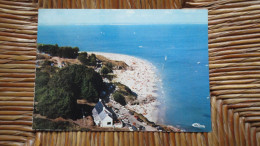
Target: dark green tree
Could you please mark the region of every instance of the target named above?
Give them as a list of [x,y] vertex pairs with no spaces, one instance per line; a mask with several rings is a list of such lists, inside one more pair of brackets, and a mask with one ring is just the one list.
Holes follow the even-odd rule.
[[45,91],[49,90],[48,86],[40,87],[36,86],[35,89],[35,102],[37,102],[41,101],[42,97],[47,96],[46,94],[48,93]]
[[[91,68],[86,68],[85,66],[81,65],[72,65],[62,69],[54,76],[53,77],[49,84],[51,88],[61,88],[61,87],[68,91],[73,92],[75,97],[78,99],[85,99],[91,101],[98,101],[99,96],[100,94],[104,89],[104,84],[101,76]],[[93,100],[90,99],[93,98]]]
[[91,54],[88,59],[89,59],[89,65],[96,66],[96,58],[95,54]]
[[81,98],[85,99],[90,102],[97,102],[99,98],[98,96],[99,96],[98,92],[97,91],[93,85],[92,83],[87,80],[84,80],[83,83],[81,90],[82,95],[83,97]]
[[88,63],[88,58],[87,60],[88,55],[87,52],[83,52],[78,55],[78,59],[82,64],[87,65]]
[[87,68],[86,70],[86,74],[84,80],[83,78],[83,83],[81,88],[82,90],[81,98],[83,98],[91,102],[97,102],[100,96],[100,93],[105,89],[105,85],[104,85],[102,77],[96,72],[91,68]]
[[36,71],[36,80],[35,81],[36,87],[43,87],[47,85],[49,81],[50,77],[48,73],[39,71]]
[[36,83],[40,81],[40,84],[35,86],[37,87],[35,92],[37,105],[37,110],[40,114],[48,117],[49,118],[55,118],[59,117],[75,119],[79,116],[77,113],[81,113],[77,106],[77,99],[85,99],[90,102],[97,102],[100,97],[100,93],[104,90],[105,87],[101,76],[91,68],[88,68],[83,65],[77,65],[76,64],[63,68],[58,72],[53,74],[51,78],[49,77],[49,80],[45,79],[49,76],[46,73],[40,73],[38,78],[36,78]]
[[79,50],[79,48],[78,47],[74,47],[73,50],[74,58],[77,58]]
[[73,93],[69,92],[62,88],[50,88],[49,90],[45,91],[45,92],[40,99],[37,106],[38,109],[40,114],[49,118],[56,118],[60,117],[65,118],[70,118],[75,119],[77,114],[77,102],[73,96]]
[[51,61],[45,60],[42,65],[42,67],[50,66],[53,62]]
[[126,101],[124,96],[117,92],[116,91],[113,95],[114,100],[124,106],[125,104],[126,106]]
[[44,53],[50,54],[50,56],[58,56],[64,58],[77,58],[79,50],[79,48],[77,47],[71,48],[73,47],[59,47],[56,43],[55,45],[45,44],[38,44],[37,48],[39,52]]
[[57,56],[57,55],[59,48],[57,44],[53,45],[47,44],[38,44],[37,48],[39,52],[44,53],[50,54],[52,56]]
[[110,62],[109,62],[105,64],[107,65],[106,66],[112,70],[113,66],[114,65]]
[[104,65],[101,69],[100,72],[102,75],[107,75],[109,73],[113,72],[112,69]]

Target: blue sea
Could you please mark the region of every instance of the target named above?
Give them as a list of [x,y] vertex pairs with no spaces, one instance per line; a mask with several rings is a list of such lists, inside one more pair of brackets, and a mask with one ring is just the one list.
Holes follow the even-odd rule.
[[[209,83],[208,52],[208,29],[207,25],[197,24],[182,25],[178,24],[179,25],[86,25],[58,26],[38,26],[38,43],[51,44],[57,44],[60,46],[68,46],[79,47],[80,51],[103,52],[116,53],[129,55],[141,58],[151,62],[156,66],[162,81],[163,92],[162,97],[165,102],[163,105],[165,109],[164,118],[164,124],[176,126],[191,132],[207,132],[211,131],[211,121]],[[205,128],[197,128],[192,126],[193,123],[198,123],[205,126]]]

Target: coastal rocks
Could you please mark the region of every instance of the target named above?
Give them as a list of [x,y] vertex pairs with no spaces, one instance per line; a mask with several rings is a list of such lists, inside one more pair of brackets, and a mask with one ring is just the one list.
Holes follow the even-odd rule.
[[175,127],[171,126],[168,126],[164,127],[166,131],[180,132],[181,132],[181,130]]

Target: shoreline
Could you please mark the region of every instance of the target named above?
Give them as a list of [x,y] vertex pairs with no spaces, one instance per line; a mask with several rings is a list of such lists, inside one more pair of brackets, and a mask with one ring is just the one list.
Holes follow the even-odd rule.
[[94,52],[87,52],[90,54],[94,54],[103,56],[110,60],[121,61],[125,62],[128,66],[126,70],[113,70],[113,72],[116,76],[117,77],[113,79],[113,82],[119,82],[127,86],[134,92],[137,94],[137,100],[139,101],[139,105],[133,105],[127,104],[125,107],[138,113],[141,114],[149,120],[154,122],[157,123],[159,119],[159,107],[161,103],[158,101],[159,96],[158,92],[159,88],[158,84],[160,80],[157,75],[156,72],[156,67],[151,63],[143,59],[127,55],[121,54],[112,53]]

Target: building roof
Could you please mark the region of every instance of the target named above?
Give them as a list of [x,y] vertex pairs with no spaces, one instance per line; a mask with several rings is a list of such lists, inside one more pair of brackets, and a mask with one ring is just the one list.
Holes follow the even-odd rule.
[[99,101],[95,106],[96,107],[94,107],[97,111],[99,115],[103,110],[104,106],[105,107],[101,101]]
[[95,105],[94,109],[97,111],[97,115],[93,115],[94,117],[95,118],[99,120],[101,120],[106,119],[104,118],[108,116],[112,118],[112,114],[108,111],[107,107],[104,105],[102,101],[100,101]]
[[99,114],[99,118],[102,120],[106,118],[108,115],[109,117],[111,116],[104,111]]

